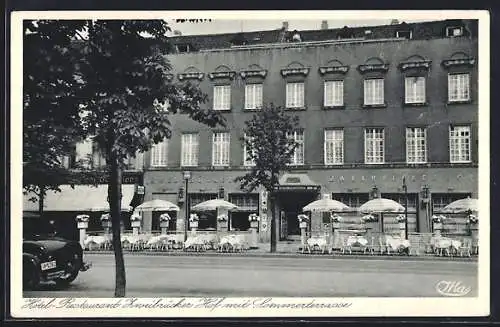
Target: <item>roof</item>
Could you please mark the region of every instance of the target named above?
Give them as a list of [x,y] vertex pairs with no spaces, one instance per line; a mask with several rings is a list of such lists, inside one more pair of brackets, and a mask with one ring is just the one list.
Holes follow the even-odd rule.
[[[401,31],[410,30],[412,34],[412,39],[417,40],[439,38],[444,38],[448,26],[464,27],[464,37],[477,37],[478,29],[478,25],[477,20],[466,20],[456,19],[454,20],[447,20],[411,23],[406,23],[385,25],[354,27],[348,27],[320,30],[305,30],[299,31],[303,42],[325,41],[329,40],[346,39],[352,38],[357,39],[361,38],[368,39],[386,39],[396,37],[396,32]],[[248,32],[217,34],[197,35],[175,36],[170,37],[170,41],[175,45],[189,44],[192,49],[196,51],[211,49],[221,49],[230,48],[235,45],[253,45],[288,42],[295,31],[287,31],[283,29]]]

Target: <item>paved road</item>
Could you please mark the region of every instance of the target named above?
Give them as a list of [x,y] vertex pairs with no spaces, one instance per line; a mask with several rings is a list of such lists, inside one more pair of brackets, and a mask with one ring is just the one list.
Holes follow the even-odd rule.
[[[294,257],[188,256],[160,256],[126,255],[127,297],[242,297],[279,296],[288,297],[427,297],[442,296],[436,290],[436,284],[441,281],[456,281],[472,288],[468,296],[477,296],[477,262],[431,261],[404,260],[362,259],[349,259],[325,257]],[[69,288],[61,290],[56,289],[54,285],[44,285],[38,290],[23,293],[25,297],[114,297],[114,259],[113,255],[95,254],[86,256],[93,264],[92,269],[79,275]]]

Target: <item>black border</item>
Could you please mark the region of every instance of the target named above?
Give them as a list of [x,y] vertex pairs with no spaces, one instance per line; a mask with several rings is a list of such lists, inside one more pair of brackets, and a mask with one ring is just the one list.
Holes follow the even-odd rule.
[[[258,2],[245,3],[245,8],[233,1],[193,2],[186,1],[173,3],[164,1],[144,0],[136,1],[68,0],[11,0],[6,2],[4,33],[5,38],[5,83],[4,94],[10,94],[10,28],[10,12],[21,10],[188,10],[219,10],[223,9],[252,10],[274,10],[278,9],[297,10],[311,10],[354,9],[376,10],[387,9],[397,10],[414,9],[428,10],[435,9],[461,9],[476,10],[481,9],[490,11],[491,32],[490,41],[490,73],[492,82],[490,87],[491,99],[490,123],[491,131],[490,139],[493,146],[490,150],[491,199],[496,199],[500,181],[498,174],[498,156],[500,151],[496,151],[497,140],[499,130],[496,126],[497,103],[500,103],[500,94],[496,90],[500,88],[495,82],[500,73],[499,60],[492,60],[498,57],[497,40],[500,40],[500,28],[498,22],[498,4],[493,1],[453,1],[411,2],[412,8],[405,6],[405,2],[389,0],[383,2],[365,1],[353,1],[337,3],[334,9],[329,2],[327,7],[319,3],[308,2],[308,8],[295,5],[303,2],[287,3],[283,6],[267,2],[264,7]],[[102,326],[116,326],[124,323],[135,324],[139,323],[151,325],[168,324],[178,324],[196,326],[227,325],[252,325],[259,323],[268,325],[299,324],[321,325],[339,323],[343,325],[364,324],[389,325],[400,324],[413,325],[420,322],[430,325],[439,323],[473,325],[475,326],[498,322],[498,303],[496,291],[498,287],[498,282],[500,260],[492,257],[490,262],[491,290],[491,313],[489,317],[435,318],[408,318],[402,317],[380,318],[299,318],[242,318],[226,319],[222,318],[136,319],[120,318],[100,319],[19,319],[10,317],[9,267],[10,229],[9,221],[10,211],[8,206],[10,190],[9,180],[10,148],[10,108],[8,97],[5,97],[4,123],[3,130],[5,134],[0,150],[3,155],[3,181],[5,186],[3,225],[5,227],[2,239],[4,277],[0,282],[3,293],[2,320],[8,325],[58,326],[77,325],[100,322]],[[490,250],[493,255],[498,247],[498,238],[492,236],[500,232],[499,220],[494,216],[499,210],[499,201],[491,201],[491,241]]]

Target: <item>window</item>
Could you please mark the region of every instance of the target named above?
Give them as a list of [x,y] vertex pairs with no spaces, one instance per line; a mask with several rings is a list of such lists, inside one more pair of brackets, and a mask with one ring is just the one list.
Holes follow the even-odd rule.
[[421,103],[425,103],[426,99],[425,81],[425,77],[405,77],[405,103],[410,104]]
[[231,89],[230,85],[217,85],[219,86],[214,86],[214,92],[213,109],[216,110],[230,110],[230,97]]
[[199,137],[197,133],[183,133],[181,141],[181,166],[198,166]]
[[450,193],[433,193],[431,198],[432,204],[432,209],[433,213],[438,213],[443,211],[444,207],[457,200],[463,199],[471,196],[470,194]]
[[343,144],[343,129],[328,129],[330,130],[325,130],[324,135],[324,155],[325,165],[343,164]]
[[98,169],[102,168],[106,166],[106,160],[104,155],[100,149],[99,148],[97,143],[93,141],[92,148],[92,168],[94,169]]
[[384,163],[384,128],[369,128],[365,130],[365,163],[370,164],[375,164]]
[[[244,151],[243,155],[244,161],[244,166],[254,166],[255,164],[255,160],[249,157],[248,153],[247,148],[246,142],[244,142],[243,147],[243,151]],[[251,143],[252,141],[253,140],[249,139],[246,135],[244,136],[245,140],[249,140]],[[256,154],[256,150],[254,149],[252,149],[252,153],[255,155]]]
[[348,194],[344,193],[332,193],[332,199],[335,200],[339,201],[345,204],[351,208],[358,208],[362,205],[369,200],[369,194],[367,193],[352,193]]
[[364,82],[364,105],[384,105],[384,79],[366,79]]
[[263,85],[261,84],[246,84],[245,89],[245,109],[258,109],[262,107],[263,101]]
[[287,83],[286,86],[286,107],[289,108],[303,108],[304,106],[304,83]]
[[453,37],[462,36],[463,34],[463,28],[461,27],[447,27],[446,30],[446,36],[449,37]]
[[470,162],[471,158],[470,133],[470,126],[450,126],[449,134],[450,154],[450,163]]
[[217,133],[214,133],[213,136],[212,159],[212,166],[229,166],[230,142],[230,134],[227,132],[221,132]]
[[258,211],[259,194],[230,194],[229,197],[231,203],[235,204],[238,208],[237,210],[240,211],[254,212]]
[[411,39],[412,37],[412,32],[408,30],[403,30],[401,31],[397,31],[396,34],[396,38],[402,38]]
[[304,132],[302,131],[295,131],[293,132],[288,134],[288,138],[293,138],[298,144],[293,154],[289,163],[291,165],[300,165],[304,164]]
[[324,106],[326,107],[343,106],[343,95],[344,91],[343,90],[344,83],[341,79],[340,81],[325,81],[324,86]]
[[168,139],[164,139],[163,141],[157,144],[154,144],[151,150],[151,165],[152,167],[156,167],[167,166],[168,158]]
[[448,74],[448,101],[452,102],[457,101],[467,101],[470,99],[469,84],[469,74],[465,73],[466,74]]
[[426,134],[426,128],[421,128],[414,127],[406,129],[406,157],[407,163],[423,163],[427,162]]

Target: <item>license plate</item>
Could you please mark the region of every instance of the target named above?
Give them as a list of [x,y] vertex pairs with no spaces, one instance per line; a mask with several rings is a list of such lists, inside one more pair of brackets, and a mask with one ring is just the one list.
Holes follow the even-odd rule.
[[55,261],[46,262],[42,263],[41,266],[41,270],[43,271],[55,268],[56,266],[56,261],[54,260]]

